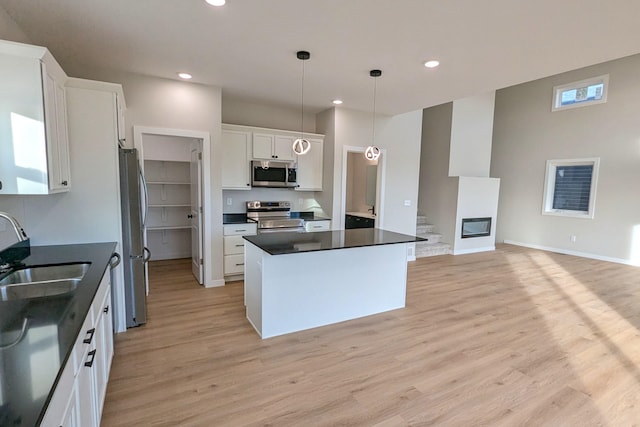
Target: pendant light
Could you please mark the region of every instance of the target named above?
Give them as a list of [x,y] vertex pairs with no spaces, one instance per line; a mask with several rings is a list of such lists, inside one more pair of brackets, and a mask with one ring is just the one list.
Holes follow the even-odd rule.
[[309,140],[304,138],[304,61],[310,59],[310,53],[307,51],[298,51],[296,55],[298,59],[302,61],[302,80],[301,87],[302,85],[301,94],[301,136],[294,141],[292,148],[296,155],[303,155],[309,152],[311,147],[311,144]]
[[370,71],[370,76],[374,78],[373,104],[372,134],[372,138],[371,145],[366,148],[364,156],[367,160],[376,161],[380,157],[381,151],[375,144],[375,128],[376,106],[376,91],[377,85],[376,79],[382,75],[382,70],[375,69]]

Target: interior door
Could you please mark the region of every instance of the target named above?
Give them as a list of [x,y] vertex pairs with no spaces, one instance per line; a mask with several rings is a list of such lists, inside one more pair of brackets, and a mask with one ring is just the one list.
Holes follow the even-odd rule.
[[193,274],[200,284],[203,284],[203,265],[202,260],[203,254],[202,231],[202,195],[201,191],[202,187],[202,140],[196,140],[191,146],[190,186],[191,190],[191,210],[189,215],[191,222],[192,268]]

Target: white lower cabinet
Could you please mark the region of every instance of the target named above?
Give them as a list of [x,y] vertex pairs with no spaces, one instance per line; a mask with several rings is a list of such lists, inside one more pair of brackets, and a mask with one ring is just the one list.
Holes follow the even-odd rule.
[[46,426],[79,427],[99,427],[106,392],[106,388],[113,355],[113,340],[110,273],[108,269],[103,277],[95,298],[90,308],[80,333],[64,369],[41,425]]
[[305,221],[305,231],[308,232],[312,232],[327,231],[331,229],[331,221],[329,220],[318,220],[316,221]]
[[246,224],[226,224],[223,226],[224,234],[224,276],[241,275],[244,273],[244,240],[242,236],[247,235],[255,235],[257,232],[257,224],[248,223]]

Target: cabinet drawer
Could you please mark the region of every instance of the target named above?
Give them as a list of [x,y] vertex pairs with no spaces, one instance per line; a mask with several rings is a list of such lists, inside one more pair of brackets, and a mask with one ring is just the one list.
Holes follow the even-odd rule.
[[330,230],[330,221],[307,221],[309,222],[305,222],[305,228],[307,232],[311,232],[326,231]]
[[224,236],[224,255],[244,254],[244,245],[245,239],[241,236]]
[[224,256],[224,275],[237,274],[242,274],[244,271],[244,254],[240,254],[238,255],[228,255]]
[[257,233],[257,224],[252,224],[246,223],[248,224],[230,224],[224,225],[224,236],[235,235],[251,235]]
[[[81,366],[83,366],[85,357],[88,351],[96,346],[96,331],[94,327],[93,314],[93,306],[89,310],[79,334],[76,340],[73,350],[74,354],[71,360],[73,359],[74,366],[73,373],[76,376]],[[87,344],[83,341],[90,340]]]

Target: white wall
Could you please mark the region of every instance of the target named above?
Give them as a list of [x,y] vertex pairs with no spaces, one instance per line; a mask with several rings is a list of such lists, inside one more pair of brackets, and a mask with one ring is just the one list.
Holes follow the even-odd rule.
[[[386,157],[385,186],[382,207],[384,214],[382,228],[387,230],[410,234],[415,234],[420,158],[422,111],[420,110],[391,117],[381,116],[376,117],[376,145],[386,151]],[[333,206],[332,210],[333,226],[343,223],[344,208],[342,204],[343,196],[342,192],[343,150],[345,146],[365,147],[371,144],[371,114],[343,108],[335,108],[335,136],[333,163]],[[403,205],[405,200],[409,200],[410,206]]]
[[425,215],[429,223],[435,225],[435,232],[442,234],[442,241],[452,244],[454,240],[457,202],[458,179],[449,176],[449,165],[452,115],[453,103],[448,103],[423,110],[422,139],[422,147],[420,155],[420,169],[418,210],[420,214]]
[[[457,209],[455,231],[455,238],[453,248],[454,255],[460,254],[492,250],[495,250],[495,240],[496,232],[498,199],[500,183],[500,179],[494,178],[472,177],[458,177]],[[485,236],[461,239],[462,218],[481,218],[487,217],[492,218],[490,236]]]
[[[501,179],[497,241],[505,240],[624,262],[640,263],[640,199],[637,188],[640,176],[640,54],[500,90],[496,93],[494,134],[491,175]],[[541,215],[543,194],[545,162],[549,159],[578,158],[599,156],[600,164],[594,220]],[[610,73],[608,103],[556,112],[551,112],[553,86],[572,82]],[[570,241],[571,234],[577,236],[575,244]]]
[[449,176],[464,176],[489,177],[490,167],[495,95],[495,91],[453,101],[451,132],[451,142],[449,164]]
[[32,42],[26,34],[7,13],[4,8],[0,5],[0,39],[30,44]]
[[[291,108],[260,103],[239,99],[224,95],[222,99],[222,123],[261,127],[284,130],[288,130],[299,131],[301,127],[301,108]],[[304,119],[304,128],[305,132],[316,133],[316,119],[315,115],[305,110]]]

